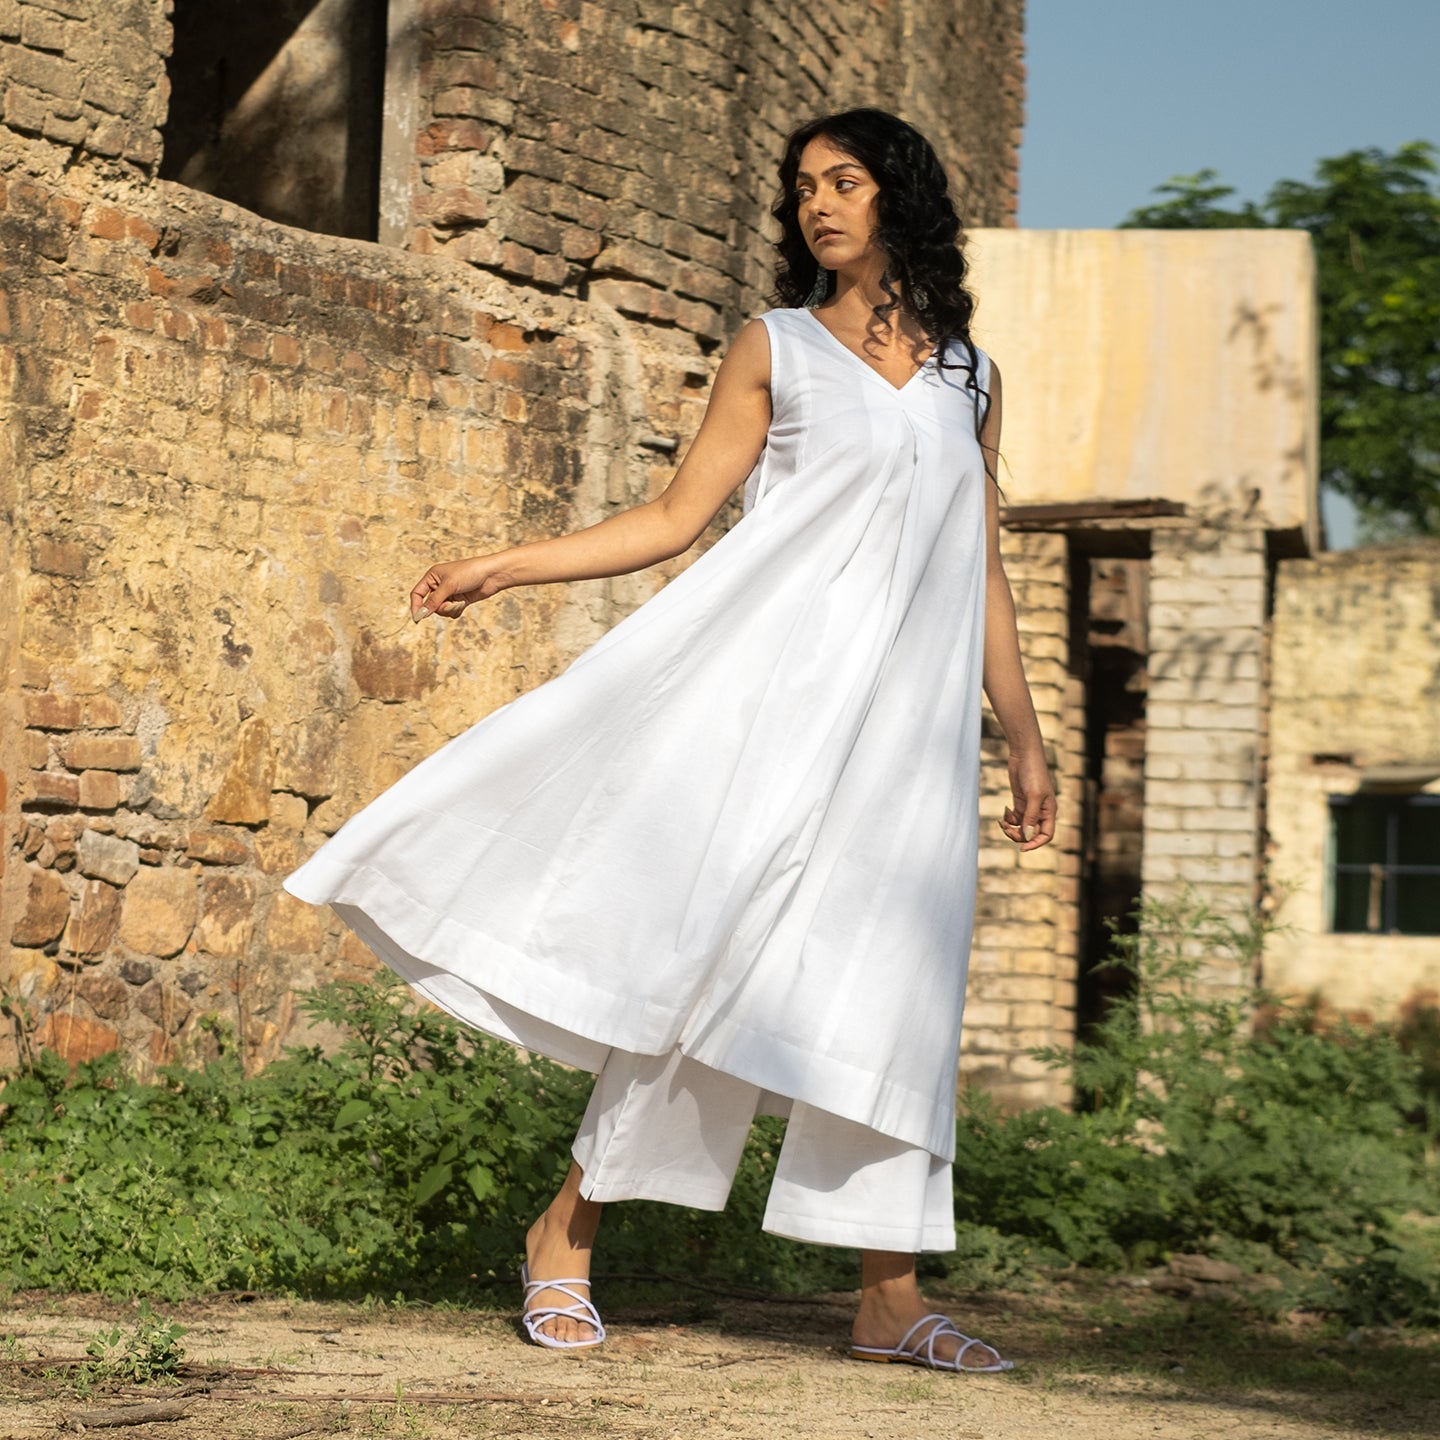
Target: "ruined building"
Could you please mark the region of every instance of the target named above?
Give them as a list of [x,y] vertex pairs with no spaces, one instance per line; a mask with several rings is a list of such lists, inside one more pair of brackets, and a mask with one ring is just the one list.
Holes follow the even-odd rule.
[[403,595],[427,561],[581,524],[656,492],[697,423],[720,345],[765,303],[774,168],[786,129],[816,111],[869,101],[900,110],[938,141],[971,224],[1007,225],[1013,216],[1022,89],[1020,0],[911,0],[801,12],[776,0],[388,0],[0,0],[0,514],[0,671],[3,681],[0,988],[13,999],[4,1044],[42,1043],[79,1057],[121,1045],[144,1063],[205,1050],[207,1015],[233,1028],[256,1063],[294,1037],[296,992],[373,963],[338,924],[280,893],[280,877],[370,796],[482,714],[547,677],[665,579],[664,573],[508,596],[455,626],[409,627]]
[[[1440,988],[1440,682],[1435,677],[1440,551],[1317,555],[1313,277],[1305,238],[1276,232],[1018,232],[1013,227],[1022,96],[1022,0],[903,0],[798,11],[775,0],[271,0],[0,0],[0,903],[0,1066],[37,1043],[78,1058],[122,1046],[142,1065],[206,1053],[218,1021],[259,1065],[299,1035],[298,994],[374,964],[348,931],[280,892],[280,878],[371,796],[481,715],[551,675],[674,571],[506,595],[454,625],[409,626],[404,593],[427,562],[581,524],[656,493],[696,427],[721,346],[767,300],[768,210],[782,135],[799,117],[853,103],[880,103],[919,123],[950,163],[977,264],[978,336],[1005,372],[1005,545],[1029,672],[1061,792],[1058,843],[1024,858],[999,836],[1006,758],[993,726],[986,744],[982,872],[963,1066],[1011,1106],[1064,1098],[1064,1081],[1026,1052],[1070,1040],[1108,1001],[1107,921],[1186,887],[1236,918],[1287,893],[1259,978],[1378,1016]],[[1224,987],[1250,984],[1255,969],[1230,964],[1207,977]]]

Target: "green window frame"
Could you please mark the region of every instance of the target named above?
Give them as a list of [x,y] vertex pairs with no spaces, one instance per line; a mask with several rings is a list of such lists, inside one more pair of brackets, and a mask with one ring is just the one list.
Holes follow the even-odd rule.
[[1440,935],[1440,795],[1418,793],[1378,794],[1363,792],[1329,798],[1329,926],[1334,933]]

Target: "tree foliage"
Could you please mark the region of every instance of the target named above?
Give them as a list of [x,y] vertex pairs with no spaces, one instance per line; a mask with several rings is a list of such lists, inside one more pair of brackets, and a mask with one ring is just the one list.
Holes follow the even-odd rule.
[[1155,190],[1163,199],[1132,212],[1121,228],[1299,228],[1310,234],[1315,245],[1320,315],[1320,470],[1322,483],[1352,499],[1371,535],[1404,531],[1440,535],[1440,194],[1436,146],[1417,140],[1389,153],[1371,147],[1319,161],[1313,181],[1279,180],[1260,203],[1232,201],[1235,194],[1211,169],[1173,179]]

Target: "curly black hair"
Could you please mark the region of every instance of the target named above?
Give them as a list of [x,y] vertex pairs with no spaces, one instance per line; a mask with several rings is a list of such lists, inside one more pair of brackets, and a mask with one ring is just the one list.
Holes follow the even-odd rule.
[[[878,183],[876,239],[889,259],[881,284],[888,300],[875,308],[876,317],[885,323],[900,303],[901,294],[911,297],[915,318],[937,348],[937,364],[966,371],[976,398],[976,428],[979,433],[991,399],[978,382],[978,355],[969,331],[976,301],[966,286],[967,265],[959,245],[960,221],[949,194],[947,178],[934,148],[916,129],[892,114],[875,108],[858,108],[814,119],[796,128],[788,137],[779,172],[780,189],[771,211],[781,230],[774,284],[774,303],[791,309],[806,304],[821,270],[805,240],[798,219],[797,177],[802,153],[811,140],[822,137],[864,166]],[[946,365],[946,341],[957,341],[964,358],[958,366]],[[915,303],[923,295],[924,307]]]

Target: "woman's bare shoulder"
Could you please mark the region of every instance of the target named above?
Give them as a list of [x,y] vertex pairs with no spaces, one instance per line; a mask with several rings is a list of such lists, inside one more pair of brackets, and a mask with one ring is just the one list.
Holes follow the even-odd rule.
[[769,332],[763,317],[751,320],[744,325],[730,345],[717,375],[717,385],[723,375],[727,381],[743,386],[768,386],[771,368],[771,358]]

